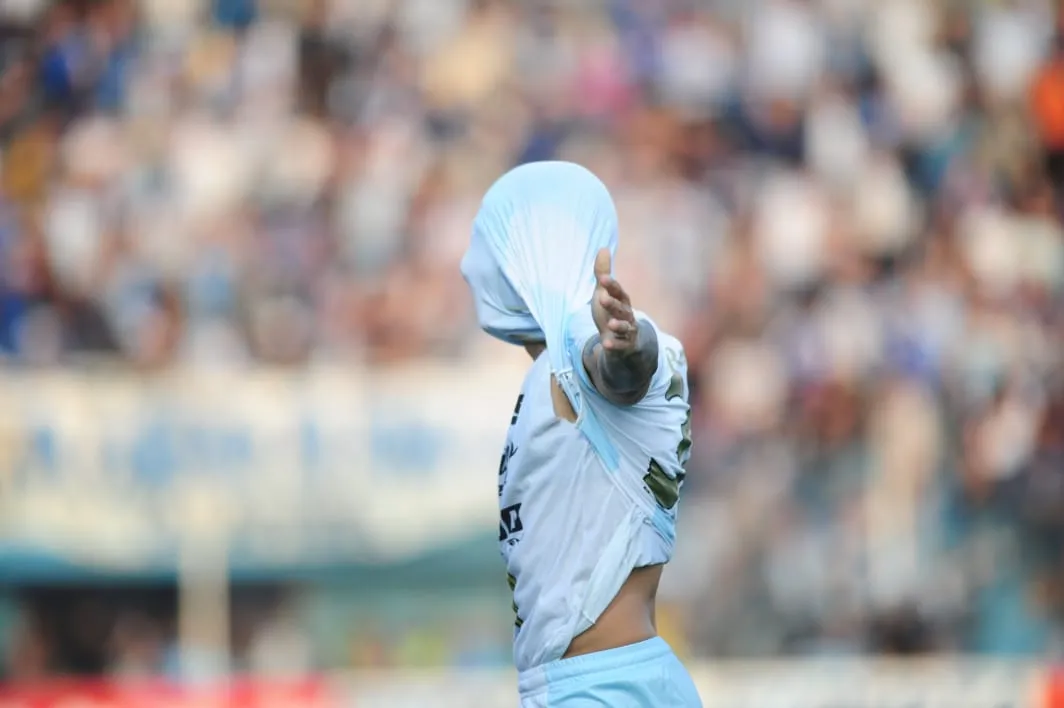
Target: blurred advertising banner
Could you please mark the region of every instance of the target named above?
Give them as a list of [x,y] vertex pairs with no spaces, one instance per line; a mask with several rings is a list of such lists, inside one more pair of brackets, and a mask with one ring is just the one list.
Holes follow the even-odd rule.
[[[748,664],[693,664],[691,670],[706,708],[1056,708],[1047,671],[1028,665],[977,661],[949,660],[884,662],[855,660],[822,662],[810,660]],[[0,708],[236,708],[511,708],[517,703],[516,678],[512,671],[473,670],[441,672],[387,672],[356,674],[329,680],[266,681],[246,680],[219,687],[183,687],[163,682],[61,681],[39,686],[0,688]]]
[[0,376],[0,553],[29,546],[94,566],[121,568],[164,562],[187,533],[228,542],[233,552],[250,563],[325,562],[338,558],[374,561],[406,558],[477,532],[492,533],[497,523],[493,474],[523,373],[520,368],[426,365],[368,370],[357,366],[295,373],[264,372],[169,374],[154,376],[8,373]]
[[[705,708],[1057,708],[1057,704],[1051,703],[1047,673],[1038,667],[1018,664],[943,660],[908,662],[828,661],[803,660],[792,662],[689,664]],[[343,692],[352,708],[512,708],[516,703],[516,680],[510,672],[494,674],[400,675],[350,678]]]
[[866,662],[856,659],[852,661],[836,660],[739,664],[723,667],[699,666],[693,672],[706,708],[1049,708],[1046,702],[1047,675],[1044,669],[1028,664],[1003,662],[946,660]]
[[128,683],[97,681],[58,681],[43,685],[22,687],[0,687],[0,708],[343,708],[344,704],[334,699],[323,681],[306,680],[291,682],[248,681],[238,682],[222,687],[198,688],[185,687],[159,682],[138,682]]
[[1045,701],[1044,699],[1045,708],[1064,708],[1064,667],[1060,667],[1052,673],[1049,680],[1044,693]]

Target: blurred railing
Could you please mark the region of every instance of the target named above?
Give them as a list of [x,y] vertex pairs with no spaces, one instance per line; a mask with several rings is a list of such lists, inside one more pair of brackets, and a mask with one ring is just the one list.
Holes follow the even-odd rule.
[[[1059,678],[1039,664],[944,659],[923,661],[823,661],[811,660],[741,663],[694,663],[689,666],[706,708],[1060,708]],[[345,678],[340,692],[354,708],[507,708],[515,704],[515,681],[512,675],[485,672],[438,675],[418,674],[364,675]]]
[[[907,662],[873,661],[803,661],[748,664],[693,664],[691,669],[706,708],[1061,708],[1061,676],[1038,664],[974,661],[956,659]],[[102,708],[224,706],[238,708],[299,706],[303,708],[509,708],[517,703],[514,672],[460,671],[445,673],[372,673],[293,681],[245,680],[222,686],[181,687],[157,683],[57,683],[43,686],[0,689],[0,704],[6,708],[50,708],[75,704]]]

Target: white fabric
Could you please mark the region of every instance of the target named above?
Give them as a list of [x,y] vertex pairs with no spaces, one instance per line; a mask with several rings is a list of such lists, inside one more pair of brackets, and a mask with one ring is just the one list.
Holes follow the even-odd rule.
[[594,262],[597,253],[605,247],[614,255],[617,245],[617,213],[606,186],[588,170],[576,164],[564,162],[541,162],[522,165],[505,174],[488,190],[474,223],[471,243],[462,263],[462,272],[473,291],[479,323],[487,333],[512,343],[545,341],[552,370],[576,410],[580,410],[578,385],[573,373],[574,364],[570,355],[569,324],[571,314],[588,306],[595,290]]
[[520,672],[561,658],[573,638],[595,624],[634,568],[664,563],[671,559],[674,546],[677,505],[664,510],[644,481],[652,459],[679,485],[687,453],[681,448],[688,409],[686,385],[681,392],[673,389],[674,376],[687,379],[681,344],[661,331],[659,365],[647,397],[635,406],[595,405],[601,399],[589,391],[584,400],[594,406],[606,437],[618,446],[617,465],[611,470],[582,429],[556,417],[551,394],[549,359],[542,354],[527,375],[509,431],[498,478],[500,517],[499,548],[513,582],[514,607],[518,620],[514,635],[514,663]]

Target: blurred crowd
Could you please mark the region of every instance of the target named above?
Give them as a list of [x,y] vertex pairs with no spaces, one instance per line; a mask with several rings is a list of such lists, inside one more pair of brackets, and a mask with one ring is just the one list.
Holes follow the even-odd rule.
[[296,365],[353,357],[386,362],[429,356],[480,361],[495,354],[477,331],[458,265],[480,195],[496,176],[519,162],[556,158],[582,162],[601,176],[617,198],[622,228],[618,275],[640,307],[686,342],[692,375],[696,439],[681,548],[666,594],[681,607],[694,649],[721,655],[827,651],[965,650],[1010,653],[1061,651],[1064,600],[1064,5],[1050,0],[587,0],[5,0],[0,8],[0,357],[12,366],[38,367],[119,358],[134,367]]
[[76,587],[36,588],[23,594],[16,606],[19,620],[0,634],[0,681],[33,682],[58,674],[76,676],[109,676],[126,679],[162,676],[197,680],[215,676],[225,665],[235,672],[255,675],[299,677],[312,669],[312,649],[306,631],[297,625],[293,601],[277,588],[241,588],[233,594],[233,611],[228,632],[231,644],[231,657],[219,657],[201,653],[186,664],[179,651],[175,588],[162,586],[121,588]]

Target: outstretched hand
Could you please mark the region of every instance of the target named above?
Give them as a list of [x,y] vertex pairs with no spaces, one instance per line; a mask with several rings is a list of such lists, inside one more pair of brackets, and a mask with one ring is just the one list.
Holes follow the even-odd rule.
[[609,249],[601,249],[597,254],[594,266],[596,281],[596,287],[592,301],[593,318],[599,332],[601,344],[604,350],[621,354],[634,351],[637,346],[639,329],[629,297],[623,288],[612,276],[612,258]]
[[611,276],[612,262],[610,251],[603,249],[597,253],[594,267],[596,286],[592,301],[593,317],[599,336],[590,338],[584,348],[583,363],[597,391],[610,401],[621,406],[637,404],[646,395],[657,368],[659,349],[655,329],[644,320],[641,328],[624,288]]

